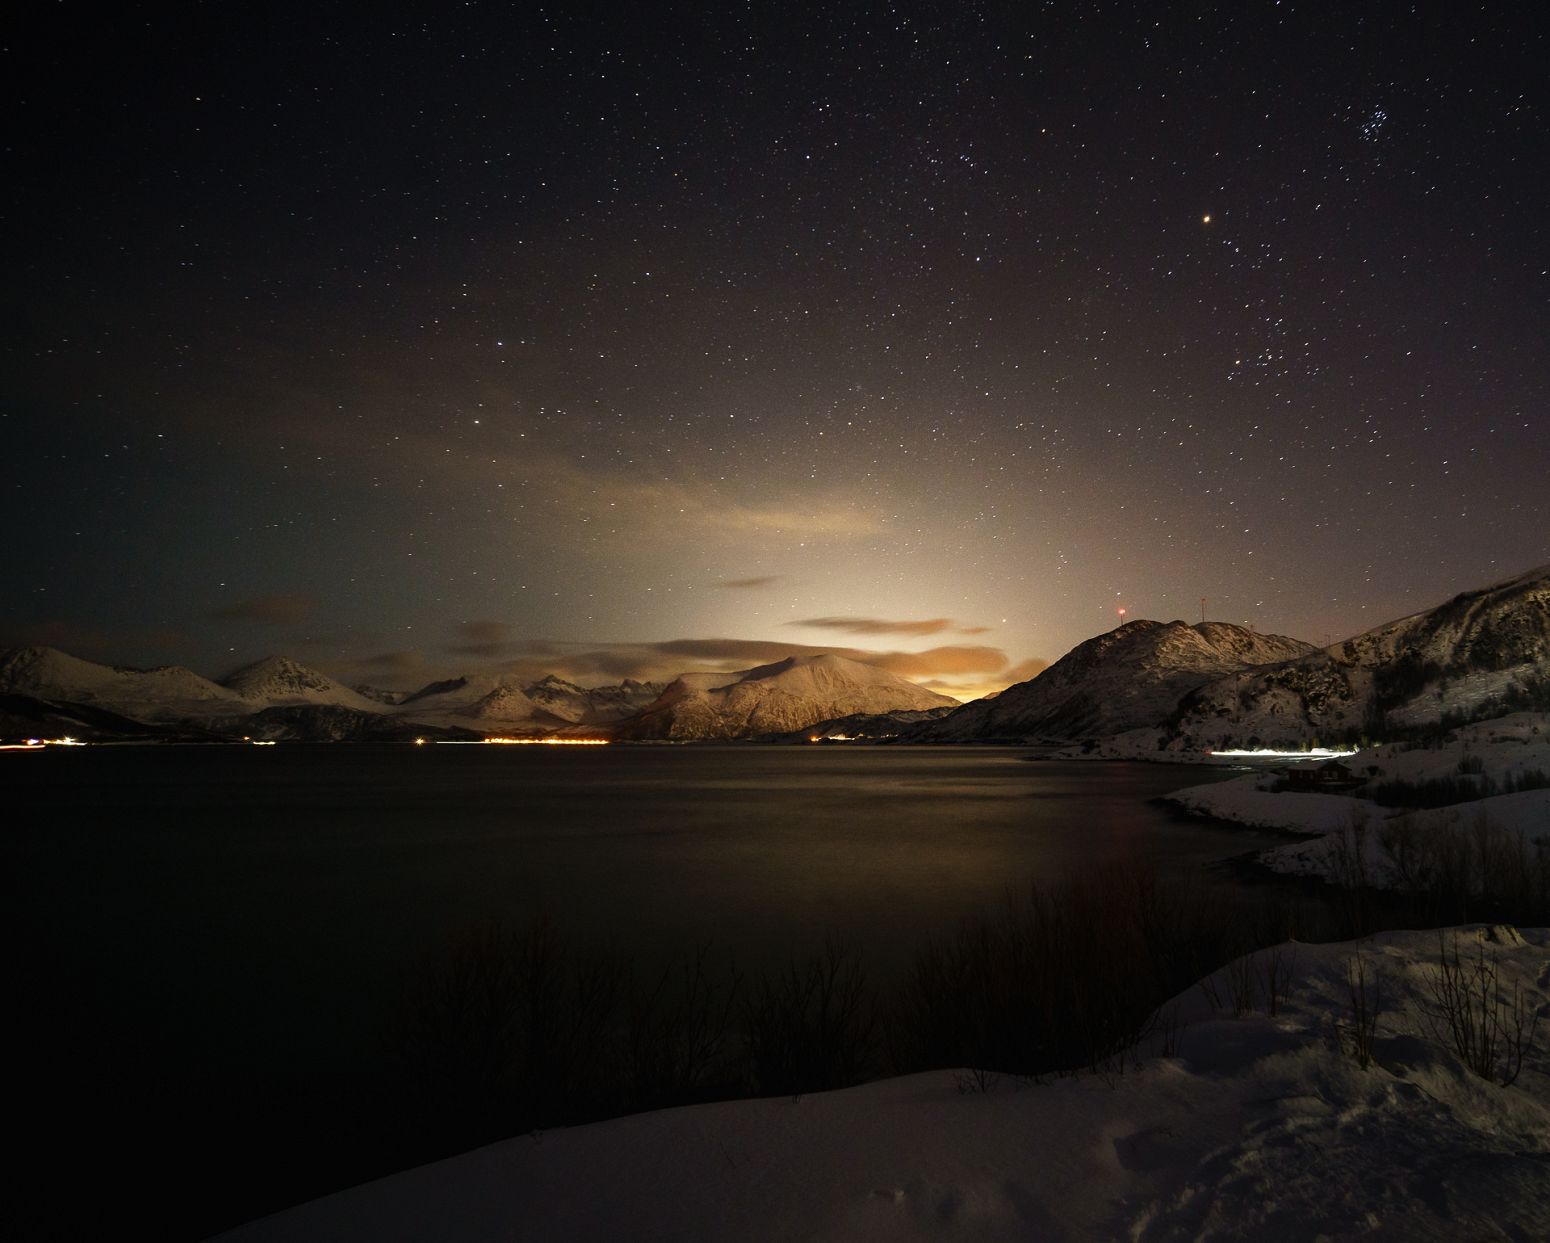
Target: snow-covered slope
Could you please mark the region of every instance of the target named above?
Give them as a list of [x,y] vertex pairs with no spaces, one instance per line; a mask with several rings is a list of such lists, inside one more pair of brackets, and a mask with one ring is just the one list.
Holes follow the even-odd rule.
[[509,673],[493,669],[431,684],[408,696],[391,709],[407,719],[473,725],[497,725],[541,732],[576,725],[594,725],[618,721],[639,711],[660,697],[662,685],[627,680],[620,685],[584,688],[553,675],[524,686]]
[[1168,718],[1186,692],[1227,672],[1284,661],[1314,650],[1311,645],[1287,637],[1261,634],[1229,623],[1190,624],[1137,620],[1083,643],[1033,679],[1007,688],[994,698],[974,702],[909,734],[911,741],[951,741],[998,738],[1066,740],[1108,736],[1128,729],[1158,725]]
[[538,708],[556,718],[575,724],[602,724],[621,720],[650,706],[661,694],[665,687],[663,683],[644,683],[628,678],[618,685],[584,688],[556,676],[551,675],[526,687],[524,692]]
[[[1507,843],[1521,841],[1528,860],[1550,849],[1550,789],[1542,785],[1550,769],[1550,713],[1525,712],[1465,726],[1424,743],[1404,742],[1363,749],[1341,762],[1367,782],[1350,793],[1285,790],[1278,772],[1267,769],[1224,781],[1174,791],[1166,800],[1192,812],[1253,827],[1276,829],[1308,836],[1311,840],[1262,851],[1259,861],[1277,872],[1351,884],[1351,869],[1360,864],[1360,883],[1383,887],[1415,887],[1417,868],[1403,857],[1437,852],[1427,844],[1450,836],[1465,849],[1459,859],[1489,845],[1489,835],[1500,834]],[[1414,787],[1440,783],[1482,794],[1439,807],[1405,807],[1382,804],[1397,781]]]
[[252,710],[253,705],[241,695],[179,666],[164,666],[146,670],[98,664],[46,647],[13,648],[0,656],[0,691],[14,692],[48,702],[81,704],[103,708],[137,720],[159,722],[234,717]]
[[[1550,1044],[1541,1033],[1510,1088],[1474,1075],[1424,1014],[1440,952],[1437,932],[1395,932],[1357,943],[1283,946],[1223,971],[1164,1007],[1165,1024],[1126,1059],[1126,1072],[1033,1084],[1003,1079],[987,1093],[965,1093],[959,1072],[935,1072],[822,1094],[697,1106],[522,1136],[313,1202],[221,1236],[230,1243],[308,1243],[352,1239],[494,1243],[498,1240],[848,1241],[1029,1240],[1228,1241],[1550,1239]],[[1550,1009],[1550,931],[1472,927],[1456,933],[1462,961],[1493,961],[1505,996],[1519,995],[1530,1009]],[[1359,963],[1368,998],[1381,998],[1367,1066],[1357,1061],[1351,975]],[[1273,971],[1285,984],[1274,1015],[1267,1012],[1262,987],[1237,1016],[1228,1000]]]
[[1186,699],[1171,734],[1187,746],[1235,744],[1296,744],[1311,739],[1364,734],[1377,738],[1392,730],[1434,725],[1445,718],[1500,715],[1517,707],[1541,707],[1550,696],[1550,567],[1542,567],[1488,588],[1464,593],[1440,606],[1384,625],[1285,665],[1236,673],[1199,688]]
[[939,719],[955,709],[955,705],[930,709],[900,710],[883,713],[860,713],[818,722],[798,730],[761,736],[761,740],[782,743],[802,743],[825,740],[878,742],[895,740],[920,723]]
[[265,706],[328,705],[344,707],[364,712],[381,712],[382,704],[318,672],[282,656],[270,656],[239,669],[223,679],[221,685],[248,700]]
[[955,701],[924,689],[882,669],[828,653],[810,656],[792,657],[772,664],[730,674],[686,674],[675,680],[647,710],[615,727],[615,737],[627,739],[731,739],[801,729],[818,722],[859,713],[873,714],[951,706]]

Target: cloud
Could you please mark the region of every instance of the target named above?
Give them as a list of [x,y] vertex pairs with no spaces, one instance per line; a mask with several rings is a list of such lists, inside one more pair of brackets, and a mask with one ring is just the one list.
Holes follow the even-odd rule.
[[459,623],[458,629],[467,641],[478,643],[503,643],[509,638],[510,626],[503,622],[483,620],[470,620]]
[[962,627],[956,630],[957,634],[965,636],[972,636],[987,633],[993,628],[985,626],[973,626],[971,627]]
[[942,618],[913,621],[897,621],[859,617],[822,617],[786,623],[787,625],[838,630],[849,633],[873,635],[895,634],[906,635],[927,635],[939,633],[952,627],[951,619]]
[[494,659],[511,654],[510,626],[506,623],[486,620],[469,620],[458,623],[457,630],[463,641],[447,645],[445,650],[452,654],[477,657],[485,659]]
[[[635,642],[576,643],[537,638],[510,638],[486,643],[472,642],[449,645],[427,656],[418,651],[387,651],[359,660],[327,661],[329,672],[346,682],[395,678],[395,689],[415,689],[428,681],[485,671],[498,671],[522,683],[553,673],[582,685],[613,684],[625,679],[663,683],[687,672],[730,672],[773,663],[788,657],[830,653],[880,668],[918,684],[939,680],[942,691],[966,699],[985,692],[978,687],[998,689],[1006,684],[1007,654],[997,647],[947,644],[918,652],[880,651],[840,646],[819,646],[794,642],[709,637]],[[507,633],[493,624],[459,623],[460,634],[489,636]]]
[[363,672],[375,672],[380,674],[397,675],[415,673],[423,670],[427,664],[419,650],[408,649],[379,653],[352,662],[350,667]]
[[1010,686],[1033,678],[1048,667],[1049,662],[1037,657],[1024,660],[989,676],[969,672],[952,679],[934,679],[921,683],[928,688],[966,701],[1000,693]]
[[1006,679],[1006,684],[1011,685],[1032,679],[1049,667],[1049,661],[1035,657],[1023,661],[1006,670],[1002,676]]
[[777,641],[707,638],[599,646],[584,650],[556,651],[556,645],[546,643],[544,651],[526,656],[549,671],[576,678],[602,675],[660,681],[696,669],[727,672],[778,661],[788,657],[831,653],[881,668],[909,679],[969,673],[992,673],[1006,666],[1007,656],[999,649],[986,647],[944,646],[921,652],[882,652],[843,647],[824,647]]
[[741,579],[723,580],[717,585],[725,588],[738,589],[755,589],[764,587],[779,581],[781,576],[775,575],[768,575]]
[[210,616],[215,620],[248,622],[269,625],[296,625],[308,620],[318,605],[313,597],[296,593],[286,593],[253,598],[222,606],[211,611]]
[[16,646],[41,646],[52,647],[72,655],[115,663],[124,663],[132,657],[135,661],[143,660],[142,651],[170,656],[191,646],[191,637],[184,632],[171,629],[141,629],[113,632],[61,619],[53,619],[39,623],[7,626],[0,633],[0,649]]

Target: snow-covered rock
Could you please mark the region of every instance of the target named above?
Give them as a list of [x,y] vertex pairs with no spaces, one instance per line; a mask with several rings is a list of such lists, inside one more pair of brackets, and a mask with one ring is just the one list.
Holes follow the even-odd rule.
[[1446,718],[1499,715],[1517,706],[1545,706],[1533,700],[1550,698],[1550,569],[1548,565],[1485,589],[1462,593],[1443,605],[1379,627],[1296,660],[1264,669],[1251,669],[1214,680],[1191,693],[1182,704],[1172,733],[1189,745],[1292,745],[1312,739],[1363,734],[1378,738],[1389,730],[1434,726]]

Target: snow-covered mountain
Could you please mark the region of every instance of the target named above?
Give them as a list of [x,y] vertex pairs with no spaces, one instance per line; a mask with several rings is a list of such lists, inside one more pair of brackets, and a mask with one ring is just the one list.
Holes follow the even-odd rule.
[[523,727],[529,732],[542,732],[574,725],[606,724],[624,719],[653,703],[664,689],[662,685],[627,680],[619,685],[586,689],[552,674],[524,687],[508,673],[496,669],[432,683],[387,709],[407,718],[426,721]]
[[313,705],[331,705],[369,712],[382,710],[381,704],[323,674],[282,656],[270,656],[239,669],[222,680],[221,685],[248,700],[270,706]]
[[666,687],[664,683],[644,683],[628,678],[618,685],[593,688],[583,688],[556,676],[551,675],[526,687],[524,692],[535,705],[552,716],[574,724],[602,724],[618,721],[642,711],[656,701]]
[[1439,724],[1445,719],[1477,719],[1527,707],[1550,707],[1550,565],[1482,589],[1466,592],[1439,606],[1381,626],[1278,667],[1246,670],[1205,684],[1186,697],[1172,725],[1172,740],[1186,745],[1260,742],[1266,744],[1383,734]]
[[179,666],[162,666],[146,670],[101,664],[74,657],[51,647],[16,647],[0,655],[0,690],[55,704],[77,704],[107,710],[138,721],[161,722],[231,718],[252,711],[254,705],[242,695]]
[[858,713],[874,714],[951,706],[955,701],[924,689],[882,669],[828,653],[795,657],[747,670],[726,674],[686,673],[669,685],[649,708],[614,728],[615,738],[675,740],[743,738],[802,729],[812,724]]
[[1136,620],[1084,642],[1032,680],[1007,688],[994,698],[975,701],[935,721],[917,726],[906,735],[908,741],[957,741],[999,739],[1074,740],[1108,736],[1125,730],[1161,724],[1174,712],[1183,694],[1215,678],[1249,667],[1283,662],[1315,650],[1310,644],[1284,636],[1260,634],[1240,626],[1216,622],[1197,624]]

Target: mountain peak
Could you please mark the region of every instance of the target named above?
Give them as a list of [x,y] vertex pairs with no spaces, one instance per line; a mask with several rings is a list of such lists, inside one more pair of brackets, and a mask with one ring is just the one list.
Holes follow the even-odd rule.
[[271,655],[240,668],[223,679],[219,685],[247,699],[278,703],[334,704],[355,708],[368,708],[374,705],[365,697],[324,675],[282,655]]
[[620,726],[617,737],[652,739],[729,739],[790,732],[819,722],[857,714],[931,709],[956,704],[954,700],[927,690],[881,668],[828,652],[790,657],[749,669],[725,674],[687,673],[676,679],[648,709]]
[[1254,666],[1276,664],[1315,651],[1311,644],[1282,636],[1259,634],[1231,623],[1209,622],[1192,625],[1181,620],[1163,622],[1138,618],[1083,642],[1032,680],[1009,687],[993,699],[976,701],[911,733],[913,740],[973,738],[1040,738],[1068,740],[1105,736],[1165,720],[1185,693],[1217,677]]

